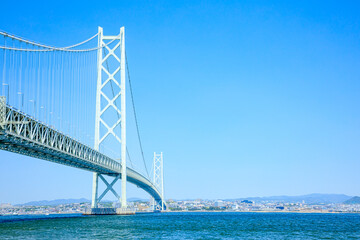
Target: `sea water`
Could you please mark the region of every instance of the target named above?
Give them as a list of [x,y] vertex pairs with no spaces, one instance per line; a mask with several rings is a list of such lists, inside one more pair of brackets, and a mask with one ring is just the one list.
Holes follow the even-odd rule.
[[194,213],[187,212],[183,213],[165,213],[139,214],[127,216],[83,216],[79,214],[70,215],[0,216],[0,239],[360,239],[360,214],[327,214],[305,213],[234,213],[224,212]]

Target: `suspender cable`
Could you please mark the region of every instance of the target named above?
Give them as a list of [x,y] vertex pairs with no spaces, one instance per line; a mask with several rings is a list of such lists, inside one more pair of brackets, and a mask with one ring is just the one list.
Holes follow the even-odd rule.
[[[5,85],[6,71],[6,54],[7,52],[5,48],[4,51],[4,57],[3,68],[3,72],[2,87],[1,85],[2,89],[2,95],[5,96],[5,88],[9,86],[7,86]],[[4,44],[6,47],[6,36],[4,36]],[[8,102],[8,99],[7,100]]]
[[77,74],[78,78],[76,88],[75,86],[75,90],[79,91],[78,92],[77,97],[77,103],[80,103],[75,105],[77,105],[77,128],[78,140],[82,139],[81,138],[80,123],[80,113],[79,115],[80,109],[81,99],[80,90],[81,86],[80,88],[81,78],[80,74],[81,64],[81,59],[79,55],[78,60],[78,65]]
[[[19,77],[19,86],[18,90],[19,104],[19,109],[22,110],[23,106],[23,101],[22,84],[22,55],[23,55],[20,51],[19,56],[20,54],[20,60]],[[20,42],[20,46],[21,48],[21,44]]]
[[74,66],[73,68],[74,62],[73,55],[74,54],[70,53],[70,63],[71,61],[70,68],[70,81],[71,81],[69,85],[70,93],[70,110],[71,108],[70,114],[69,123],[71,130],[70,136],[72,133],[74,137],[75,134],[73,125],[74,123],[74,107],[73,100],[74,102],[73,94],[74,88],[73,90],[74,80],[75,82],[73,71],[74,73]]
[[56,75],[56,52],[53,52],[53,60],[52,75],[52,79],[51,84],[52,82],[51,89],[51,93],[52,91],[51,98],[51,113],[50,111],[51,117],[51,125],[54,126],[56,122],[55,113],[55,109],[54,111],[55,103],[54,105],[55,99],[55,93]]
[[[29,65],[28,57],[29,55],[27,51],[25,54],[26,58],[26,62],[24,72],[24,93],[25,99],[31,98],[28,90],[28,78],[29,74],[28,69],[28,63]],[[27,113],[30,114],[30,103],[29,105],[27,100],[24,104],[24,108]],[[27,44],[26,45],[27,47]]]
[[61,62],[60,69],[61,67],[60,76],[60,89],[59,100],[60,108],[59,106],[60,114],[59,128],[63,133],[62,124],[63,118],[62,114],[63,108],[62,110],[63,100],[63,82],[64,74],[63,69],[64,71],[64,66],[63,55],[64,55],[61,51],[60,56],[61,54]]
[[49,123],[47,123],[51,126],[53,124],[53,120],[52,111],[53,113],[52,104],[52,97],[53,93],[52,92],[53,78],[54,72],[53,74],[54,69],[53,64],[54,66],[54,55],[52,51],[50,54],[49,53],[51,59],[49,69],[50,73],[49,78],[49,88],[48,93],[49,93],[48,97],[49,111],[48,110],[49,118]]
[[[36,98],[39,102],[39,106],[41,106],[40,109],[40,113],[39,115],[40,117],[42,109],[41,107],[45,107],[42,104],[42,102],[40,98],[40,89],[42,89],[42,85],[40,83],[40,51],[38,54],[38,58],[37,75],[37,88],[38,86],[37,92],[37,96]],[[44,117],[43,116],[42,121],[44,121]]]
[[[38,101],[36,92],[38,87],[37,82],[35,76],[35,65],[36,61],[35,54],[34,52],[30,52],[31,65],[30,66],[31,71],[29,75],[30,79],[29,78],[29,83],[32,82],[34,83],[34,88],[32,88],[32,98],[35,100],[33,101],[37,101],[37,106],[40,106],[40,102]],[[38,110],[36,107],[34,110],[34,115],[35,119],[37,116],[39,120],[39,116],[37,112]],[[29,85],[30,87],[30,84]]]
[[[14,97],[14,101],[11,97],[10,96],[14,96],[12,92],[16,89],[16,84],[15,86],[14,80],[16,77],[14,68],[15,62],[15,51],[10,51],[11,55],[11,62],[10,73],[8,85],[10,93],[9,92],[9,101],[10,99],[12,100],[11,104],[14,106],[16,106],[16,97]],[[14,40],[12,40],[12,46],[14,46]]]
[[80,59],[79,76],[79,99],[79,124],[80,140],[82,143],[83,139],[83,128],[82,121],[83,117],[81,113],[83,109],[84,105],[83,104],[83,76],[84,78],[83,69],[83,53],[81,53],[80,55]]
[[[15,51],[11,51],[11,58],[12,56],[11,65],[11,76],[9,78],[8,86],[10,90],[8,91],[10,91],[9,95],[9,99],[10,101],[10,97],[12,94],[13,96],[12,91],[17,88],[16,87],[15,83],[13,83],[12,87],[11,84],[16,77],[14,68],[15,64],[15,56],[16,58],[15,53],[16,53]],[[14,107],[15,106],[16,102],[16,96],[14,101],[13,99],[14,104],[13,102]],[[14,47],[14,40],[12,40],[12,44]]]

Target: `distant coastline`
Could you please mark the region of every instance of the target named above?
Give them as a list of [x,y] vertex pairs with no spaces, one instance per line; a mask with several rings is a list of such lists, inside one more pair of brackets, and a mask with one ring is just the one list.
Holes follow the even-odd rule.
[[[180,200],[166,199],[168,212],[178,212],[182,213],[191,212],[226,212],[279,213],[360,213],[360,197],[341,194],[310,194],[299,196],[283,196],[261,197],[255,197],[218,200],[194,199]],[[36,201],[15,205],[8,203],[0,203],[0,215],[36,215],[59,214],[81,214],[86,212],[91,206],[90,200],[83,198],[78,199],[63,199]],[[150,201],[146,199],[134,198],[129,198],[128,206],[135,211],[141,213],[151,212],[153,207]],[[99,203],[99,208],[119,208],[119,202],[105,201]]]
[[[212,211],[206,210],[202,210],[198,211],[165,211],[161,213],[290,213],[311,214],[360,214],[360,212],[339,212],[331,211],[333,212],[327,211],[286,211],[288,210],[282,211],[270,211],[272,210],[266,211],[226,211],[216,210]],[[30,213],[26,213],[28,214],[23,214],[19,215],[15,214],[8,214],[0,215],[0,217],[9,217],[14,216],[12,217],[33,216],[40,216],[38,217],[46,216],[50,216],[50,218],[53,214],[55,216],[64,215],[64,217],[68,217],[72,215],[74,216],[72,217],[87,216],[83,213],[60,213],[44,214]],[[139,211],[134,214],[151,214],[155,212],[153,212]]]

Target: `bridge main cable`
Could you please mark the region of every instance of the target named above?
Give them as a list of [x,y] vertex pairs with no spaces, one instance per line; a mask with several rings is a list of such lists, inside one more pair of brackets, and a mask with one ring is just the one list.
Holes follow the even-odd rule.
[[15,35],[11,35],[5,32],[0,31],[0,35],[29,44],[39,47],[44,48],[46,49],[32,49],[16,48],[12,47],[0,46],[0,49],[10,50],[17,51],[41,52],[57,51],[76,52],[84,52],[95,51],[101,48],[103,48],[111,44],[114,40],[110,41],[106,45],[102,46],[98,46],[93,48],[83,49],[71,49],[77,47],[86,43],[98,36],[98,33],[88,39],[85,40],[81,42],[70,46],[64,47],[55,47],[42,44],[32,41],[27,40],[16,36]]

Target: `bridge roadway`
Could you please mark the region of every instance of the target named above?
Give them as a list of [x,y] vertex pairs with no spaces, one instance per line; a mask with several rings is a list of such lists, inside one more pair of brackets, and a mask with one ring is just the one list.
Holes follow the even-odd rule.
[[[54,162],[110,176],[114,176],[121,175],[121,164],[88,146],[83,144],[45,124],[22,112],[5,104],[5,97],[0,97],[0,149]],[[150,180],[131,168],[127,167],[127,180],[146,191],[160,204],[162,200],[160,193]]]

